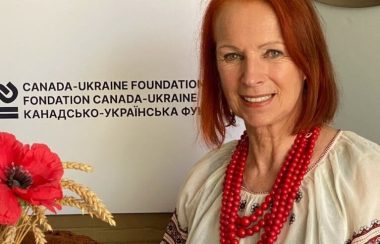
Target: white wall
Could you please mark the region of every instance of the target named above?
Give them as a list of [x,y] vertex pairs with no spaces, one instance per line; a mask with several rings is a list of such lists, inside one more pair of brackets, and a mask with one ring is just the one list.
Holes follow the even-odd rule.
[[342,8],[316,3],[323,20],[330,52],[335,68],[340,88],[341,96],[341,101],[340,108],[335,121],[335,126],[342,129],[355,131],[365,137],[369,138],[380,144],[380,130],[379,126],[380,116],[380,96],[379,98],[380,87],[380,6],[367,8]]

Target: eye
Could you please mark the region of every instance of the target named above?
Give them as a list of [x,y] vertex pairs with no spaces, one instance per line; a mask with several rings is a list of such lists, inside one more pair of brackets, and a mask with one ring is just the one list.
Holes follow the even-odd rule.
[[243,60],[243,56],[241,54],[237,53],[228,53],[224,55],[223,56],[223,61],[228,62],[232,62],[238,60]]
[[274,59],[282,56],[285,54],[282,51],[273,49],[270,49],[266,51],[264,55],[265,58]]

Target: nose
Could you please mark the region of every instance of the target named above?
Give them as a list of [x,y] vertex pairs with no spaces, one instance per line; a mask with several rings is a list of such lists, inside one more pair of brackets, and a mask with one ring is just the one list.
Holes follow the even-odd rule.
[[244,85],[249,86],[259,86],[263,84],[265,80],[265,65],[262,60],[261,60],[257,57],[247,57],[244,61],[244,65],[242,65],[242,73],[241,80]]

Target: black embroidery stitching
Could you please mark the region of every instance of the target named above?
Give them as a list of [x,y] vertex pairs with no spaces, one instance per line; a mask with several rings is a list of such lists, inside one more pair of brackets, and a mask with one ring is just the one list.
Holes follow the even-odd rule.
[[[176,211],[174,211],[173,215],[168,224],[166,228],[166,232],[165,233],[177,244],[184,244],[186,243],[186,239],[182,236],[180,232],[187,233],[187,231],[182,229],[179,224]],[[164,238],[161,242],[161,244],[166,244],[170,243],[166,240]],[[179,229],[176,228],[176,226],[178,226]],[[177,222],[177,225],[176,224],[175,222]]]
[[253,203],[253,205],[251,207],[251,214],[255,212],[260,206],[258,203]]
[[290,216],[289,221],[289,225],[291,225],[295,222],[296,218],[295,212],[294,214],[293,212]]
[[[374,229],[380,227],[380,220],[379,220],[376,219],[371,222],[370,226],[363,226],[357,231],[359,232],[354,232],[351,239],[349,239],[344,243],[347,244],[351,244],[355,239],[359,238]],[[366,243],[372,243],[379,244],[380,242],[380,234],[379,234],[375,236],[368,242]]]
[[297,193],[296,198],[295,202],[296,200],[296,203],[298,203],[302,200],[303,196],[303,193],[299,190]]
[[240,202],[239,211],[243,211],[245,209],[247,202],[246,200],[243,200]]

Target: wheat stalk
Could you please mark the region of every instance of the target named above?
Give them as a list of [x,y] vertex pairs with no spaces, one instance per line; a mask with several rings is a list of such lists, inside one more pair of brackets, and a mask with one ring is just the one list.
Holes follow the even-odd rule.
[[0,225],[0,243],[2,243],[3,242],[5,237],[4,238],[6,228],[8,228],[8,226],[4,225]]
[[62,162],[62,165],[64,169],[73,169],[82,171],[87,172],[92,172],[93,170],[92,166],[89,165],[84,163],[72,162]]
[[43,229],[45,231],[52,231],[52,227],[51,226],[48,222],[47,218],[45,214],[45,208],[44,208],[40,206],[34,206],[33,209],[34,214],[36,219],[35,218],[35,223],[37,222]]
[[80,209],[82,212],[82,214],[86,213],[86,212],[90,214],[92,218],[92,213],[90,213],[88,212],[92,210],[91,209],[84,201],[80,199],[76,199],[75,197],[69,196],[65,196],[60,200],[57,202],[61,204],[61,205],[73,207]]
[[31,222],[31,218],[28,214],[29,210],[30,210],[30,206],[27,206],[26,209],[23,209],[22,212],[19,223],[17,226],[17,229],[15,238],[14,243],[21,243],[21,242],[24,238],[32,226]]
[[47,243],[47,241],[45,237],[45,234],[43,232],[38,226],[34,225],[33,225],[32,229],[33,231],[36,243],[37,244],[43,244]]
[[1,235],[2,244],[13,244],[16,236],[17,227],[15,226],[6,226],[2,232],[2,237]]
[[78,201],[73,201],[71,202],[73,205],[78,204],[82,207],[79,208],[83,210],[83,209],[91,215],[92,214],[103,221],[108,223],[112,226],[115,226],[116,224],[111,213],[108,210],[97,195],[88,188],[72,180],[62,179],[61,184],[63,188],[70,190],[77,194],[86,205],[80,205]]
[[100,201],[98,201],[93,205],[90,206],[93,208],[93,215],[112,226],[116,226],[116,223],[114,219],[113,220],[113,215],[109,212],[105,205],[98,199]]
[[78,183],[72,180],[64,179],[63,180],[62,178],[61,183],[62,188],[67,189],[77,194],[83,200],[91,205],[93,205],[97,198],[94,192],[92,192],[89,188]]

